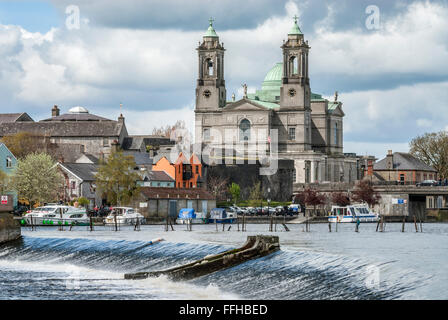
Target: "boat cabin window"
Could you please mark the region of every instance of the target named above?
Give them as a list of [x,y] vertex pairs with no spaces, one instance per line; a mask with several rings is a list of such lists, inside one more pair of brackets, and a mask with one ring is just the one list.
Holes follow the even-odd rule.
[[350,209],[351,215],[356,215],[354,208],[351,207]]
[[83,214],[74,214],[69,216],[71,217],[69,218],[82,218],[83,216]]

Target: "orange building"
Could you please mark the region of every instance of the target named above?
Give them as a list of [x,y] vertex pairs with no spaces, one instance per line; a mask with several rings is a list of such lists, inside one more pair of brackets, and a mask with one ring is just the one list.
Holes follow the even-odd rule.
[[202,176],[202,165],[198,157],[193,154],[188,160],[185,156],[181,151],[177,160],[173,164],[165,157],[160,158],[157,163],[153,165],[152,170],[157,171],[164,171],[171,177],[175,180],[175,188],[196,188],[200,184]]

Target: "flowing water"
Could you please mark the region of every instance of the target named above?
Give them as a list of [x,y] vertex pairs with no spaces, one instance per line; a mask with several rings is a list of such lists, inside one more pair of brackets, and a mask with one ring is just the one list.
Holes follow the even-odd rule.
[[[268,225],[247,225],[247,232],[238,232],[233,224],[231,231],[216,231],[215,225],[195,225],[192,232],[186,231],[186,226],[175,226],[176,231],[164,232],[164,226],[142,226],[141,231],[133,231],[133,227],[122,227],[120,231],[116,232],[107,227],[96,227],[92,233],[85,227],[78,227],[71,230],[59,231],[57,227],[41,227],[34,231],[22,228],[23,239],[15,243],[0,246],[0,299],[222,299],[448,299],[448,274],[445,269],[448,262],[448,224],[423,224],[423,233],[416,233],[413,224],[407,224],[405,233],[401,233],[401,224],[387,224],[385,232],[375,232],[376,224],[361,224],[359,232],[354,232],[354,224],[340,224],[337,232],[328,232],[328,224],[311,224],[311,232],[303,232],[303,225],[289,225],[291,232],[285,232],[279,224],[275,233],[268,232]],[[141,280],[123,280],[123,273],[160,270],[187,263],[205,256],[241,246],[250,234],[277,234],[280,238],[281,250],[264,258],[253,260],[232,268],[185,282],[173,282],[164,277]],[[159,237],[166,240],[152,245],[149,241]]]

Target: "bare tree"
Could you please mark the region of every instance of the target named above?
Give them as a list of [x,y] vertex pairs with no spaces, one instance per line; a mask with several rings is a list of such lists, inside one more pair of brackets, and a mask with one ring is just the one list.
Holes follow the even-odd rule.
[[438,171],[440,179],[444,179],[448,178],[448,133],[445,131],[441,131],[436,133],[426,133],[413,139],[410,143],[410,153],[427,164],[431,166]]
[[217,175],[209,174],[207,178],[207,190],[211,193],[218,199],[223,199],[227,198],[225,196],[227,191],[228,179]]

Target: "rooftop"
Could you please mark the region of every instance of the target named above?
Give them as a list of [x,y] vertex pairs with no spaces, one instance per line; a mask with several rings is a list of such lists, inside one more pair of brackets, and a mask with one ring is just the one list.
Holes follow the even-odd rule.
[[[436,172],[436,170],[422,161],[412,155],[408,153],[394,152],[393,155],[393,170],[406,170],[427,171]],[[374,164],[374,170],[391,170],[387,168],[387,156],[381,160]]]

